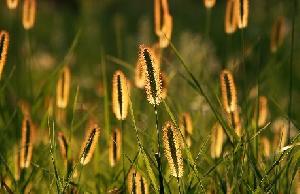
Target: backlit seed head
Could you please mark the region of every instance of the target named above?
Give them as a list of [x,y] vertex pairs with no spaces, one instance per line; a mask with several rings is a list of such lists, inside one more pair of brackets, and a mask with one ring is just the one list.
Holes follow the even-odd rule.
[[270,46],[271,52],[275,53],[278,49],[283,43],[287,33],[287,26],[285,18],[281,16],[275,21],[272,27],[271,34]]
[[120,130],[121,129],[117,128],[112,131],[109,144],[109,163],[111,167],[114,167],[119,160],[120,160],[121,152],[121,135]]
[[300,194],[300,171],[298,168],[296,178],[296,194]]
[[24,29],[28,30],[31,29],[34,25],[35,24],[36,12],[37,7],[36,6],[36,0],[24,0],[23,9],[23,14],[22,21]]
[[249,0],[235,0],[235,12],[237,20],[238,27],[241,29],[247,27],[248,23],[249,7]]
[[23,168],[28,168],[30,165],[31,160],[32,156],[33,142],[33,125],[31,119],[28,115],[24,115],[24,117],[22,123],[21,135],[21,139],[20,160],[20,167]]
[[260,96],[259,99],[259,108],[258,115],[259,113],[258,118],[258,125],[259,127],[263,127],[265,124],[267,120],[268,114],[268,102],[266,97],[264,96]]
[[151,48],[141,45],[140,48],[139,58],[140,62],[141,63],[145,73],[145,87],[147,98],[147,99],[151,104],[155,105],[159,105],[162,99],[162,91],[161,87],[162,83],[160,76],[160,70],[159,63],[156,58]]
[[63,108],[63,109],[67,107],[69,99],[70,89],[71,77],[71,73],[69,67],[65,66],[63,69],[63,70],[57,83],[56,92],[56,103],[58,108]]
[[163,141],[165,154],[169,164],[171,171],[171,175],[175,177],[182,177],[184,172],[183,165],[182,150],[182,139],[177,128],[176,129],[172,122],[168,121],[164,124],[163,129]]
[[270,157],[271,147],[269,139],[266,137],[262,137],[260,142],[262,147],[262,153],[265,158],[269,158]]
[[285,146],[286,145],[287,137],[288,125],[288,121],[284,119],[277,119],[273,124],[274,139],[273,140],[273,148],[274,146],[275,150],[279,150]]
[[80,162],[82,165],[86,165],[91,159],[95,150],[99,138],[100,132],[100,128],[96,125],[98,124],[94,124],[90,126],[85,136],[85,140],[83,142],[81,150],[80,158]]
[[[191,145],[191,139],[193,131],[193,128],[192,121],[191,117],[189,113],[186,112],[182,114],[179,120],[179,127],[187,145],[189,148]],[[184,141],[183,144],[184,146]]]
[[236,1],[234,0],[227,0],[226,3],[225,20],[225,31],[227,34],[231,34],[235,32],[237,27],[237,18],[235,12],[236,11],[234,7]]
[[203,0],[204,2],[205,7],[209,9],[215,6],[216,0]]
[[7,6],[9,9],[16,9],[18,5],[18,0],[6,0]]
[[8,49],[9,43],[9,33],[5,31],[1,30],[0,33],[0,79],[1,81],[2,74],[6,61]]
[[132,167],[129,172],[127,179],[128,188],[128,192],[132,194],[149,194],[149,189],[147,181],[134,167]]
[[115,72],[113,76],[112,87],[112,105],[113,111],[115,115],[118,120],[125,120],[127,116],[129,102],[128,97],[129,99],[129,90],[127,78],[126,79],[125,75],[119,70]]
[[[155,0],[154,3],[154,12],[155,32],[156,34],[159,38],[159,42],[160,48],[165,48],[169,45],[172,33],[173,25],[173,19],[171,15],[170,16],[168,1],[166,0]],[[161,21],[162,19],[162,23]]]
[[231,72],[227,70],[223,70],[220,75],[220,81],[222,97],[223,105],[224,108],[227,113],[231,113],[235,111],[237,106],[237,96],[236,89],[233,76]]
[[60,151],[61,154],[65,164],[67,164],[68,150],[68,143],[66,137],[65,137],[63,132],[59,131],[61,132],[58,132],[58,140]]
[[214,124],[214,125],[212,129],[211,138],[211,157],[214,158],[219,158],[222,152],[223,141],[224,137],[224,132],[222,126],[218,123]]

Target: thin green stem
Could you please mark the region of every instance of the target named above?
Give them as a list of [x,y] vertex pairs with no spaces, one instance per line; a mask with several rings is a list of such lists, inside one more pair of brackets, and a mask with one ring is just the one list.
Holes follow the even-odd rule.
[[157,140],[157,146],[158,152],[155,154],[158,165],[159,177],[160,190],[160,194],[163,194],[164,192],[163,178],[162,173],[161,156],[161,151],[160,138],[160,134],[158,124],[158,112],[156,103],[155,102],[154,109],[156,121]]

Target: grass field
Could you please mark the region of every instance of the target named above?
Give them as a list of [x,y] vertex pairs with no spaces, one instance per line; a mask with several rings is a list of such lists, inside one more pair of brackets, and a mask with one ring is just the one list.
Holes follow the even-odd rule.
[[300,194],[300,49],[300,24],[299,3],[295,0],[191,0],[187,1],[161,0],[100,0],[2,0],[0,4],[0,187],[0,193],[160,193],[265,193]]

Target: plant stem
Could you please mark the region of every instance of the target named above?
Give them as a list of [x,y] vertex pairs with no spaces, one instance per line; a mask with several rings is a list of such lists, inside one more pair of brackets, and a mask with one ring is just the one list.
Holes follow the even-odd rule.
[[122,138],[121,139],[122,143],[121,141],[122,145],[122,157],[123,173],[123,183],[125,188],[124,189],[126,192],[126,183],[125,185],[126,181],[125,169],[124,160],[124,153],[125,155],[124,149],[125,151],[124,147],[125,149],[124,142],[124,126],[123,128],[124,124],[122,119],[121,122],[121,134]]
[[155,102],[154,109],[156,119],[156,123],[157,139],[157,146],[158,152],[155,154],[158,165],[159,177],[160,190],[160,194],[163,194],[164,192],[163,178],[162,174],[161,157],[161,153],[160,138],[160,134],[158,126],[158,115],[157,106]]

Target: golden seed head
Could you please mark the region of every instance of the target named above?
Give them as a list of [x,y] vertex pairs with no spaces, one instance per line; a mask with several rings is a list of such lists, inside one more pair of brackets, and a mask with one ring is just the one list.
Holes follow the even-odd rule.
[[209,9],[215,6],[216,2],[216,0],[203,0],[204,2],[205,7],[208,9]]
[[172,176],[177,177],[182,177],[184,172],[183,166],[182,147],[182,139],[177,128],[174,126],[172,122],[168,121],[164,124],[163,129],[163,139],[164,149],[167,160],[170,167]]
[[239,28],[241,29],[247,27],[248,23],[249,7],[249,1],[247,0],[235,0],[235,11],[237,23]]
[[223,105],[224,108],[227,113],[231,113],[235,111],[237,106],[237,96],[236,89],[233,76],[231,72],[228,70],[223,70],[220,75],[221,91],[222,95]]
[[285,146],[286,144],[287,139],[288,123],[289,122],[284,119],[277,119],[273,124],[274,137],[273,142],[273,147],[276,149],[274,150],[279,150]]
[[66,165],[67,162],[68,152],[68,143],[66,137],[65,137],[63,132],[59,131],[61,132],[58,132],[58,141],[61,154],[63,159]]
[[86,165],[91,159],[96,148],[97,143],[99,138],[100,133],[100,129],[97,124],[94,124],[90,126],[85,136],[85,140],[84,140],[82,145],[80,158],[80,162],[82,165]]
[[21,139],[20,159],[20,167],[23,168],[28,168],[30,165],[31,160],[32,156],[33,143],[33,125],[31,119],[28,115],[25,115],[22,122]]
[[211,157],[214,158],[219,158],[222,152],[223,141],[224,137],[224,132],[222,127],[218,122],[213,126],[211,136]]
[[161,102],[162,98],[162,91],[161,87],[162,83],[160,76],[160,70],[159,63],[156,58],[151,48],[141,45],[140,48],[139,58],[140,62],[141,63],[145,73],[145,87],[147,98],[150,104],[157,105]]
[[[168,1],[166,0],[155,0],[154,3],[154,12],[155,32],[156,34],[159,38],[159,42],[160,48],[165,48],[169,45],[172,33],[173,25],[173,19],[171,15],[170,16]],[[161,21],[162,19],[162,23]]]
[[237,27],[237,20],[235,12],[235,7],[234,9],[235,4],[235,0],[227,0],[226,4],[225,19],[225,31],[227,34],[231,34],[235,32]]
[[109,144],[109,163],[111,167],[114,167],[119,160],[120,160],[121,154],[121,135],[120,130],[121,129],[117,128],[112,131]]
[[[193,131],[193,129],[192,120],[190,114],[188,112],[184,112],[186,113],[183,113],[179,120],[179,127],[183,136],[188,147],[192,146],[191,145],[191,139]],[[184,146],[184,141],[183,144]]]
[[275,53],[278,49],[283,43],[286,35],[287,33],[287,26],[285,18],[281,16],[275,22],[272,27],[271,33],[270,48],[272,53]]
[[239,110],[238,109],[233,112],[229,114],[226,115],[228,115],[228,119],[231,127],[235,130],[235,132],[239,138],[240,137],[242,136],[242,126],[239,113]]
[[125,120],[127,116],[129,101],[129,90],[127,78],[125,76],[120,70],[118,70],[114,73],[113,77],[112,86],[112,105],[113,111],[115,115],[118,120]]
[[3,30],[1,30],[0,33],[0,79],[1,81],[2,74],[6,61],[8,49],[9,43],[9,33]]
[[300,194],[300,171],[298,168],[296,178],[296,194]]
[[24,29],[28,30],[30,29],[34,26],[35,22],[36,14],[36,0],[24,0],[23,9],[23,14],[22,21]]
[[259,127],[263,127],[265,124],[267,120],[268,114],[268,101],[266,97],[264,96],[260,96],[259,99],[259,108],[258,115],[259,113],[258,118],[258,125]]
[[130,170],[127,177],[128,191],[129,193],[144,194],[149,194],[149,189],[147,181],[133,166]]
[[18,5],[18,0],[6,0],[7,6],[9,9],[16,9]]
[[57,83],[56,92],[56,103],[58,108],[63,108],[63,109],[67,107],[69,99],[70,90],[71,78],[71,73],[69,67],[65,66],[63,69],[59,79]]
[[260,141],[262,148],[262,153],[265,158],[269,158],[270,157],[271,147],[269,139],[266,137],[262,137],[260,140]]

